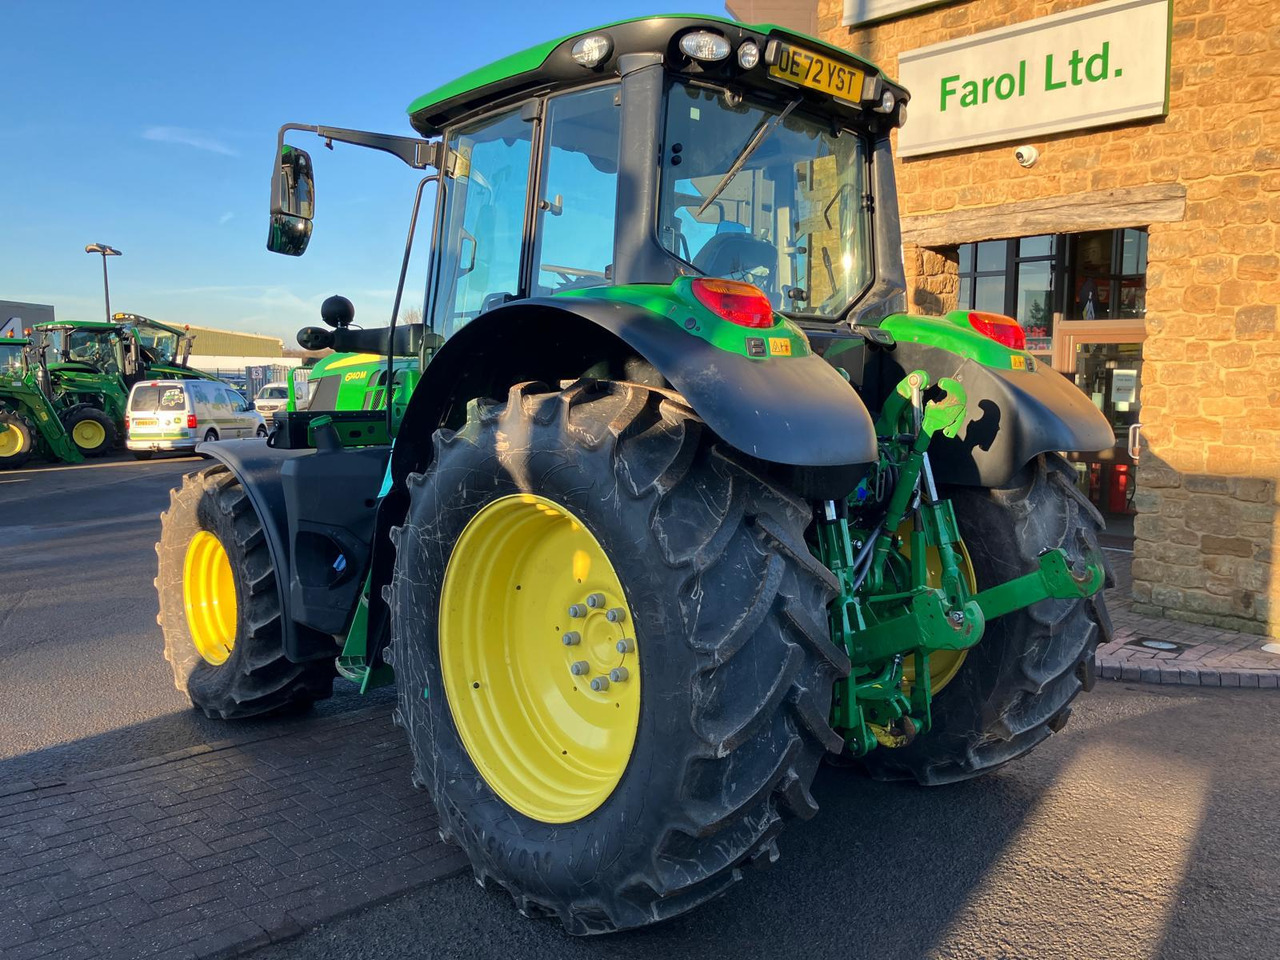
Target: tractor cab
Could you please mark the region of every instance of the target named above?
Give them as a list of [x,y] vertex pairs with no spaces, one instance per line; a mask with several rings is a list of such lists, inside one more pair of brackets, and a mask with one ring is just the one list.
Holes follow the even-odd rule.
[[777,313],[803,324],[825,324],[854,315],[877,318],[902,306],[895,218],[887,219],[877,245],[874,197],[888,210],[896,209],[888,136],[904,119],[907,93],[872,64],[848,52],[770,25],[746,25],[708,17],[665,16],[614,24],[524,50],[422,96],[409,106],[410,121],[425,140],[290,124],[281,130],[269,249],[297,256],[305,249],[315,211],[312,165],[306,152],[283,142],[286,131],[300,130],[393,153],[437,182],[433,251],[423,307],[427,330],[447,340],[474,319],[508,304],[641,284],[669,286],[683,278],[728,281],[701,285],[699,297],[724,305],[746,296],[766,327]]
[[122,376],[127,364],[128,340],[125,330],[120,324],[97,321],[43,323],[34,327],[37,335],[53,355],[54,371],[94,373],[111,376]]
[[125,326],[130,335],[130,348],[136,350],[140,367],[149,368],[158,365],[170,365],[187,366],[194,339],[186,328],[182,330],[136,314],[118,313],[113,315],[113,320]]

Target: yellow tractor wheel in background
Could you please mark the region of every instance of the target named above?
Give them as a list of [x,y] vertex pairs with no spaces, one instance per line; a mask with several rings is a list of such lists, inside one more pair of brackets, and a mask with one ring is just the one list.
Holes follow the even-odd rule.
[[176,688],[187,694],[193,705],[212,718],[231,719],[294,711],[331,695],[335,659],[294,663],[285,655],[276,572],[260,519],[242,486],[226,466],[218,464],[185,476],[180,487],[172,491],[169,508],[161,516],[161,538],[156,547],[158,558],[157,589],[166,657],[173,669]]
[[87,404],[81,404],[71,408],[62,415],[63,425],[81,454],[88,458],[98,457],[108,454],[116,447],[119,436],[115,422],[103,410]]

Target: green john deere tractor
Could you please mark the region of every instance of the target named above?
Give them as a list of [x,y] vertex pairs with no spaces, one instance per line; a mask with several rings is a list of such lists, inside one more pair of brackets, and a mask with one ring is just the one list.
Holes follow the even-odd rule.
[[1098,451],[1114,442],[1109,425],[1083,394],[1027,353],[1015,321],[983,313],[907,316],[890,132],[903,121],[908,93],[868,61],[781,28],[687,15],[621,22],[537,46],[455,80],[409,106],[416,138],[289,124],[280,130],[268,248],[301,255],[313,226],[311,158],[283,140],[289,130],[383,150],[426,172],[413,207],[405,265],[424,185],[436,184],[431,266],[422,322],[388,327],[355,330],[350,302],[332,297],[300,344],[418,359],[422,376],[400,421],[363,411],[282,413],[271,444],[231,441],[201,448],[218,462],[186,477],[164,516],[156,583],[167,652],[177,683],[208,716],[231,718],[288,710],[329,695],[335,671],[367,687],[394,679],[417,782],[432,795],[443,837],[465,849],[479,881],[503,886],[526,915],[553,915],[577,935],[637,927],[682,913],[733,886],[745,865],[773,860],[782,824],[817,813],[809,786],[823,758],[842,759],[874,776],[939,784],[978,776],[1026,753],[1066,723],[1073,697],[1093,682],[1093,648],[1108,633],[1098,513],[1077,491],[1062,451]]
[[98,457],[111,452],[123,441],[128,394],[133,384],[142,379],[215,379],[186,365],[193,338],[181,330],[134,314],[116,313],[111,321],[59,321],[35,325],[35,334],[54,354],[49,366],[54,401],[65,428],[84,457]]
[[0,338],[0,469],[15,469],[25,464],[33,455],[75,463],[81,462],[83,458],[64,427],[52,398],[51,379],[40,347],[28,338]]

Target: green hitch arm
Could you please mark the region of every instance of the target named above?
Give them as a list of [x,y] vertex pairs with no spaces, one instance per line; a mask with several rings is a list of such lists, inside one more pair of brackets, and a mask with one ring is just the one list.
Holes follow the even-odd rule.
[[1040,556],[1038,570],[979,592],[974,598],[988,621],[1045,599],[1071,599],[1090,596],[1101,590],[1105,577],[1105,570],[1101,556],[1095,555],[1087,559],[1078,573],[1073,570],[1062,550],[1053,548]]

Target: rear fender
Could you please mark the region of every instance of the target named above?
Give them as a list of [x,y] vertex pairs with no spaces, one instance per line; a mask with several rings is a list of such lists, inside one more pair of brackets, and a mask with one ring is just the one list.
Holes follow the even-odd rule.
[[938,483],[997,488],[1015,483],[1023,468],[1037,455],[1049,452],[1092,452],[1110,448],[1116,440],[1110,422],[1074,384],[1045,364],[1020,351],[1014,351],[979,336],[983,343],[971,343],[963,336],[928,343],[907,341],[912,329],[905,322],[932,318],[894,318],[883,326],[899,339],[890,347],[874,347],[869,352],[863,394],[877,408],[911,370],[924,369],[934,384],[942,377],[952,377],[965,388],[968,401],[967,422],[954,439],[936,433],[929,445],[929,458]]
[[348,630],[372,555],[374,523],[380,485],[386,467],[388,447],[375,447],[321,451],[313,449],[278,449],[258,440],[244,439],[201,444],[197,451],[224,464],[238,478],[261,522],[274,568],[282,619],[284,650],[293,662],[332,658],[338,653],[338,641]]
[[682,328],[696,324],[691,317],[664,315],[626,301],[577,296],[526,300],[499,308],[470,322],[443,345],[429,365],[406,410],[393,455],[393,475],[397,483],[430,463],[430,436],[440,425],[460,426],[468,400],[481,396],[504,397],[510,384],[533,380],[551,385],[585,376],[634,380],[674,388],[721,439],[748,456],[803,472],[808,479],[846,493],[878,452],[870,414],[853,388],[832,366],[808,350],[798,333],[795,355],[752,358],[718,347]]

